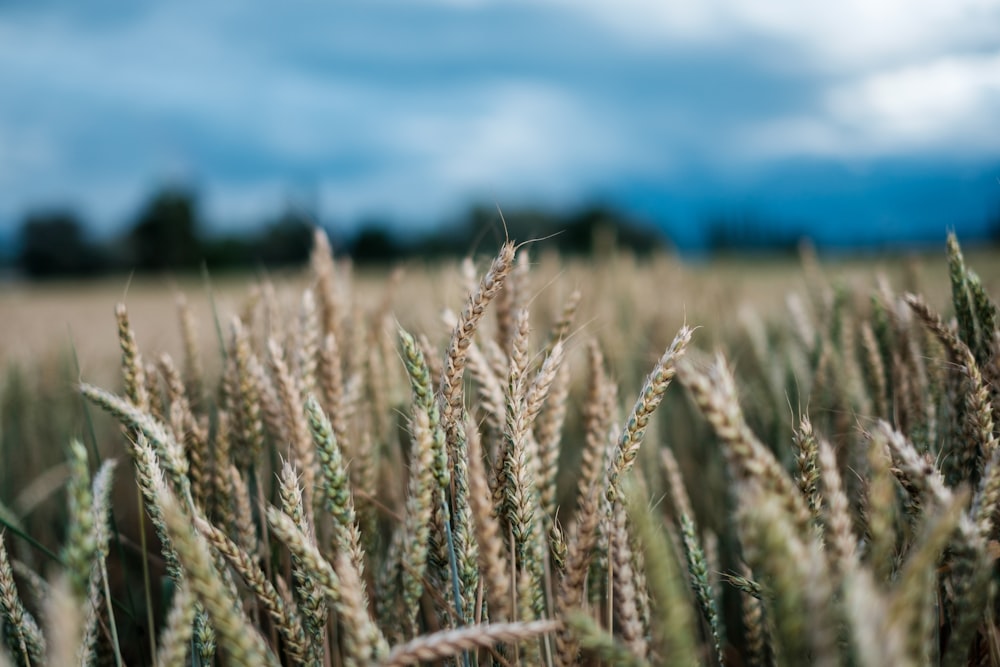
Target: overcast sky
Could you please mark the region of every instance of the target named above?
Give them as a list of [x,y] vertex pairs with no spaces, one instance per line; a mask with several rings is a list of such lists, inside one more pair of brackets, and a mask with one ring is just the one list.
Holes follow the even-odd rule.
[[343,223],[374,215],[411,225],[447,220],[473,201],[557,206],[603,198],[651,220],[683,227],[717,214],[748,214],[813,225],[818,233],[877,240],[915,228],[940,237],[948,225],[979,234],[1000,211],[1000,0],[867,0],[777,2],[742,0],[466,0],[231,2],[44,1],[0,2],[0,231],[13,231],[26,211],[39,206],[72,205],[96,228],[120,229],[159,183],[179,181],[197,185],[207,217],[225,228],[256,222],[296,197],[315,201],[323,221]]

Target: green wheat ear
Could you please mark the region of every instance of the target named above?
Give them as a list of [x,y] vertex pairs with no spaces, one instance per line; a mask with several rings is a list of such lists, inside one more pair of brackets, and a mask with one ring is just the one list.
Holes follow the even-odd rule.
[[634,484],[625,484],[624,489],[624,499],[630,519],[634,524],[638,539],[644,550],[647,582],[656,610],[652,617],[651,632],[656,653],[662,656],[669,656],[679,664],[699,664],[694,616],[682,571],[682,566],[662,529],[655,521],[649,508]]
[[17,660],[17,664],[41,664],[47,652],[46,642],[41,630],[31,613],[25,608],[17,589],[8,553],[5,545],[6,531],[0,531],[0,612],[2,616],[5,642],[11,653],[11,657]]
[[70,458],[69,463],[71,472],[68,490],[70,524],[63,555],[73,595],[82,600],[86,598],[92,565],[98,556],[98,546],[93,513],[94,501],[90,486],[90,477],[86,449],[77,439],[70,442]]
[[949,276],[951,284],[953,306],[959,327],[959,334],[962,340],[973,350],[979,349],[983,343],[969,287],[968,271],[957,238],[954,233],[949,233],[947,241],[947,249]]

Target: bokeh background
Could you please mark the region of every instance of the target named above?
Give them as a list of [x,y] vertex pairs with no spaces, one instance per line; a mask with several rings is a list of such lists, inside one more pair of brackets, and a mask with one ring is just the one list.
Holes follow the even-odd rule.
[[967,245],[1000,240],[1000,3],[994,0],[798,2],[599,0],[449,0],[235,3],[48,0],[0,3],[0,253],[9,276],[139,270],[297,261],[308,246],[308,224],[326,227],[338,248],[367,259],[390,260],[404,253],[468,252],[486,225],[498,229],[498,206],[521,236],[563,232],[554,242],[565,249],[586,248],[601,223],[641,248],[661,244],[693,256],[723,250],[785,251],[807,236],[822,253],[940,245],[947,229],[955,229]]

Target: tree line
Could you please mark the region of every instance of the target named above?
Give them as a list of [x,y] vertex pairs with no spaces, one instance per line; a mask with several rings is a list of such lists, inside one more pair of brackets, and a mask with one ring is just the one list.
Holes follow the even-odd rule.
[[[29,211],[20,226],[13,266],[22,275],[35,279],[94,276],[118,272],[184,272],[197,270],[203,265],[213,272],[302,264],[312,246],[312,229],[323,224],[305,210],[289,207],[279,215],[246,227],[242,233],[212,233],[200,209],[195,190],[169,186],[153,192],[124,231],[110,238],[95,240],[78,214],[69,208]],[[553,247],[566,256],[590,256],[624,249],[639,256],[671,246],[663,224],[657,226],[642,222],[609,205],[591,204],[570,211],[527,207],[503,211],[503,221],[495,206],[472,206],[456,219],[417,233],[383,220],[370,219],[345,231],[338,226],[326,227],[336,250],[359,264],[390,264],[416,257],[429,260],[464,256],[503,237],[504,231],[518,240],[535,239],[539,248]],[[701,220],[705,251],[711,254],[794,254],[810,228],[808,224],[777,224],[774,220],[752,215],[719,215]],[[990,241],[1000,244],[1000,206],[987,231]]]
[[[247,233],[211,234],[200,210],[195,191],[170,186],[153,193],[124,231],[109,239],[94,241],[81,217],[71,209],[39,210],[27,214],[20,225],[15,268],[28,278],[81,277],[120,272],[183,272],[197,270],[203,265],[213,272],[300,264],[307,258],[312,242],[312,231],[319,223],[304,211],[291,208],[269,221],[249,227]],[[540,246],[553,246],[565,255],[589,255],[615,248],[645,254],[668,245],[663,233],[608,206],[590,205],[569,212],[532,208],[504,211],[503,220],[495,207],[473,206],[459,219],[421,233],[401,233],[387,221],[365,220],[348,235],[328,228],[336,249],[360,264],[389,264],[415,257],[429,259],[462,256],[504,234],[504,227],[513,239],[537,239]]]

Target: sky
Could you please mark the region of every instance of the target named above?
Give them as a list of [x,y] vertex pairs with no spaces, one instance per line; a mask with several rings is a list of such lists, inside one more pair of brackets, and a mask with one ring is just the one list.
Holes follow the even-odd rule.
[[259,2],[0,0],[0,238],[10,238],[29,210],[72,206],[99,233],[112,233],[128,224],[154,189],[173,182],[195,186],[206,218],[219,230],[236,230],[275,215],[291,202],[308,202],[322,223],[349,227],[364,219],[381,218],[401,227],[426,228],[455,218],[472,203],[571,207],[600,200],[665,228],[682,244],[699,244],[707,219],[744,216],[804,230],[830,245],[878,244],[899,240],[941,240],[950,227],[967,237],[982,237],[1000,214],[1000,0],[865,0],[780,2],[752,0],[347,0]]

